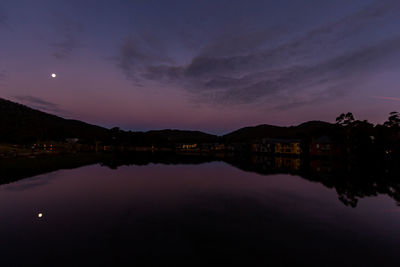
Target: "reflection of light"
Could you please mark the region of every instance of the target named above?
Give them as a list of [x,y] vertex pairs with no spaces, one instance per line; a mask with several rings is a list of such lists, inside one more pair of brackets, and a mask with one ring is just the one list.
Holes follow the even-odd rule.
[[54,74],[53,72],[51,75],[52,78],[55,78],[56,76],[55,72]]
[[38,213],[37,216],[38,218],[42,218],[43,217],[43,213]]

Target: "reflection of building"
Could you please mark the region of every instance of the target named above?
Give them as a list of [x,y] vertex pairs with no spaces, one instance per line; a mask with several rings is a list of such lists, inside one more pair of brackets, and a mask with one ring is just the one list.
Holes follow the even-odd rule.
[[312,173],[331,173],[343,169],[343,165],[341,161],[328,160],[321,158],[315,158],[310,160],[310,169]]
[[312,141],[310,145],[310,155],[313,156],[338,156],[341,154],[341,150],[339,145],[335,143],[327,136],[323,136],[319,138]]
[[301,166],[301,162],[299,158],[294,158],[276,157],[275,160],[275,167],[276,169],[295,170],[299,170]]
[[251,165],[253,169],[257,170],[262,173],[266,171],[271,172],[274,168],[274,158],[266,155],[258,154],[252,154],[251,159]]

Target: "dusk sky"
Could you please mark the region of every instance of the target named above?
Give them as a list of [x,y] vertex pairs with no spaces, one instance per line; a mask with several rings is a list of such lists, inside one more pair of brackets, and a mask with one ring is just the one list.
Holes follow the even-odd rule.
[[0,97],[21,103],[54,114],[108,127],[118,126],[127,130],[145,130],[170,128],[199,130],[220,134],[242,127],[260,124],[293,125],[310,120],[323,120],[333,122],[340,113],[350,111],[359,119],[366,119],[375,123],[383,123],[391,111],[400,111],[400,0],[346,0],[324,1],[319,0],[241,1],[193,1],[53,0],[0,0]]

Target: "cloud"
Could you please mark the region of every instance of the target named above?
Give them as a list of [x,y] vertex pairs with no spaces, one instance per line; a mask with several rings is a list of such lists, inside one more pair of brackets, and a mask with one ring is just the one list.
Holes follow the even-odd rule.
[[[385,63],[400,52],[400,36],[396,36],[390,31],[394,21],[399,20],[400,10],[400,2],[393,0],[379,0],[348,16],[320,25],[297,37],[280,39],[288,32],[281,29],[241,33],[237,35],[223,35],[202,48],[189,64],[183,65],[173,64],[149,48],[146,52],[140,42],[128,40],[121,49],[122,56],[119,67],[141,81],[151,80],[182,87],[192,93],[197,102],[225,104],[245,104],[264,103],[279,109],[310,104],[321,99],[329,99],[345,94],[346,90],[342,86],[352,80],[361,80],[362,74],[373,70]],[[380,34],[372,36],[371,32]]]
[[385,100],[400,101],[400,97],[395,97],[379,96],[373,96],[373,98]]
[[0,26],[3,25],[3,26],[6,25],[7,18],[1,11],[0,9]]
[[281,41],[280,40],[290,32],[289,29],[282,27],[276,27],[272,28],[269,28],[265,30],[250,31],[243,30],[239,35],[236,28],[233,32],[228,33],[219,35],[216,40],[212,43],[207,45],[201,49],[200,56],[205,57],[228,57],[237,56],[250,53],[248,51],[254,52],[262,49],[266,47],[270,47],[274,45],[278,45]]
[[79,22],[70,20],[65,20],[57,24],[56,29],[58,35],[60,35],[58,39],[50,42],[50,46],[54,49],[53,56],[56,58],[61,60],[69,58],[73,51],[81,46],[79,39],[80,35],[83,33],[84,29],[83,24]]
[[[243,64],[238,64],[236,59],[226,61],[221,65],[208,59],[195,62],[183,69],[178,67],[160,67],[147,69],[147,78],[163,78],[170,81],[184,82],[190,91],[196,93],[213,102],[235,104],[251,103],[269,99],[274,102],[281,97],[287,100],[294,96],[301,95],[308,89],[319,87],[331,91],[334,84],[373,69],[385,58],[390,58],[395,54],[400,52],[400,37],[383,41],[379,43],[359,50],[351,51],[325,61],[301,65],[285,66],[279,68],[257,72],[253,72],[237,77],[228,75],[236,71]],[[225,66],[229,61],[233,66],[229,67]],[[312,98],[312,92],[307,94]],[[217,76],[218,73],[223,73]]]
[[3,27],[10,29],[10,26],[8,24],[8,17],[6,13],[2,7],[1,5],[0,7],[0,30]]
[[119,48],[119,53],[115,59],[117,63],[117,67],[121,69],[124,72],[128,79],[136,81],[140,80],[139,74],[143,73],[145,66],[157,64],[168,63],[170,64],[175,62],[172,59],[162,54],[163,50],[158,44],[162,42],[155,37],[149,34],[142,34],[140,35],[131,35],[126,38],[122,43]]
[[[316,61],[321,61],[341,55],[349,50],[358,50],[365,46],[364,35],[368,38],[368,46],[374,41],[370,39],[370,34],[372,27],[376,28],[393,22],[381,19],[390,14],[394,14],[399,15],[400,7],[400,2],[392,1],[378,1],[371,5],[352,15],[333,22],[322,25],[306,33],[301,37],[295,40],[291,40],[277,46],[257,51],[249,49],[242,55],[223,56],[219,56],[220,50],[213,51],[212,53],[203,51],[200,56],[194,58],[191,63],[187,68],[188,75],[200,76],[213,75],[232,75],[234,78],[241,74],[257,71],[286,67],[293,65],[315,64]],[[265,35],[265,39],[276,38],[275,34]],[[246,35],[236,37],[245,40]],[[242,41],[245,45],[247,41]],[[221,47],[227,49],[225,45]],[[382,41],[378,39],[377,42]]]
[[56,104],[37,97],[26,95],[24,96],[15,96],[14,98],[21,102],[23,104],[42,111],[47,112],[59,114],[65,114],[67,113]]
[[0,87],[4,86],[6,82],[7,76],[6,77],[6,72],[5,70],[1,70],[0,73]]

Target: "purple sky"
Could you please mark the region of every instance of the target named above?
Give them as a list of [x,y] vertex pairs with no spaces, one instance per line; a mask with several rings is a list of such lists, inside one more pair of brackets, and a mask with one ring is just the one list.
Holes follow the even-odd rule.
[[[375,123],[382,123],[391,111],[400,111],[399,71],[400,63],[400,0],[347,0],[325,1],[315,0],[247,1],[154,1],[36,0],[1,0],[0,8],[0,96],[51,113],[108,127],[119,126],[124,129],[137,130],[172,128],[201,130],[213,133],[225,133],[240,127],[259,124],[291,125],[310,120],[334,121],[340,113],[350,111],[359,119],[366,119]],[[54,79],[50,77],[53,72],[58,76]]]

